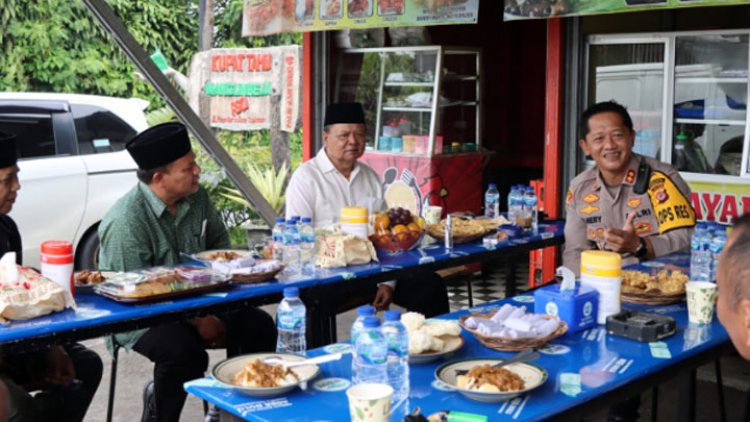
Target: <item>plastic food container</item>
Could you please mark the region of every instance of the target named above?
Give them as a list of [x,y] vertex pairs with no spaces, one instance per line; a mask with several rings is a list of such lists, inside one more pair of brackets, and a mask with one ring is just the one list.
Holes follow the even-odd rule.
[[42,275],[52,280],[70,293],[74,294],[74,282],[73,273],[74,265],[73,246],[70,242],[53,240],[41,243],[41,271]]
[[368,211],[366,207],[350,206],[342,207],[340,222],[342,231],[349,234],[367,239],[368,237]]
[[403,150],[403,141],[401,137],[392,137],[391,140],[391,152],[398,153],[402,152]]
[[380,151],[390,151],[391,149],[391,137],[386,136],[382,136],[379,138],[378,149]]
[[621,256],[617,253],[605,251],[584,251],[581,255],[581,284],[593,288],[599,292],[599,300],[597,318],[597,323],[602,325],[606,323],[607,317],[620,312],[621,268]]

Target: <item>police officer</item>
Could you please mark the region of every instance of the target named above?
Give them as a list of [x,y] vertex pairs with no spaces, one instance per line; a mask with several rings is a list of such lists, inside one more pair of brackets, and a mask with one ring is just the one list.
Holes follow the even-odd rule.
[[[642,259],[650,259],[689,247],[695,220],[695,213],[689,201],[690,189],[674,168],[656,160],[633,153],[635,138],[632,120],[624,107],[614,102],[601,102],[593,105],[582,114],[579,130],[581,135],[579,144],[585,154],[593,159],[595,166],[578,175],[570,184],[566,199],[565,249],[562,264],[579,274],[581,251],[592,249],[610,250],[622,254],[624,266]],[[637,421],[640,396],[634,396],[614,405],[609,412],[608,421]]]
[[596,165],[578,175],[570,184],[566,199],[565,249],[563,259],[564,265],[578,273],[580,269],[580,256],[582,251],[592,249],[610,250],[622,254],[624,266],[640,259],[650,259],[689,247],[690,239],[695,222],[695,214],[689,200],[690,189],[675,169],[665,163],[633,153],[635,138],[632,120],[624,107],[614,102],[602,102],[592,106],[583,113],[580,124],[581,137],[579,144],[585,154],[591,157]]

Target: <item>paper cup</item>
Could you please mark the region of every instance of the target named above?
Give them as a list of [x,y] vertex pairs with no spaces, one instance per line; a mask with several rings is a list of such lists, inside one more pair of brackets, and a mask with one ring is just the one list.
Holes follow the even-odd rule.
[[442,211],[442,207],[438,206],[427,206],[424,210],[423,215],[426,224],[429,225],[435,224],[439,224],[441,220]]
[[709,282],[705,282],[689,281],[686,285],[686,290],[688,309],[689,322],[696,324],[710,324],[713,318],[714,312],[717,289],[716,284]]
[[392,396],[394,391],[393,388],[386,384],[370,383],[362,383],[349,388],[346,393],[349,401],[351,421],[360,422],[388,422],[390,413]]

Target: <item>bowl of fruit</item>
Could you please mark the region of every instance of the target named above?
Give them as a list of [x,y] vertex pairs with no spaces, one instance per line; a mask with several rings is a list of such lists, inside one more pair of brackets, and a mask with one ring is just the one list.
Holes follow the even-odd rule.
[[425,222],[423,218],[418,216],[413,216],[409,210],[399,207],[397,208],[392,208],[385,212],[376,213],[374,221],[374,231],[370,239],[378,251],[393,253],[398,253],[414,249],[421,241],[424,235]]

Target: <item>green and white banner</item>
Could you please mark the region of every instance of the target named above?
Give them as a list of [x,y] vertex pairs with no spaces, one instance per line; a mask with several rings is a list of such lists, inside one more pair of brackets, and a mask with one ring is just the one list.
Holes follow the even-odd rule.
[[537,19],[546,18],[629,12],[690,7],[750,4],[749,0],[505,0],[504,20]]

